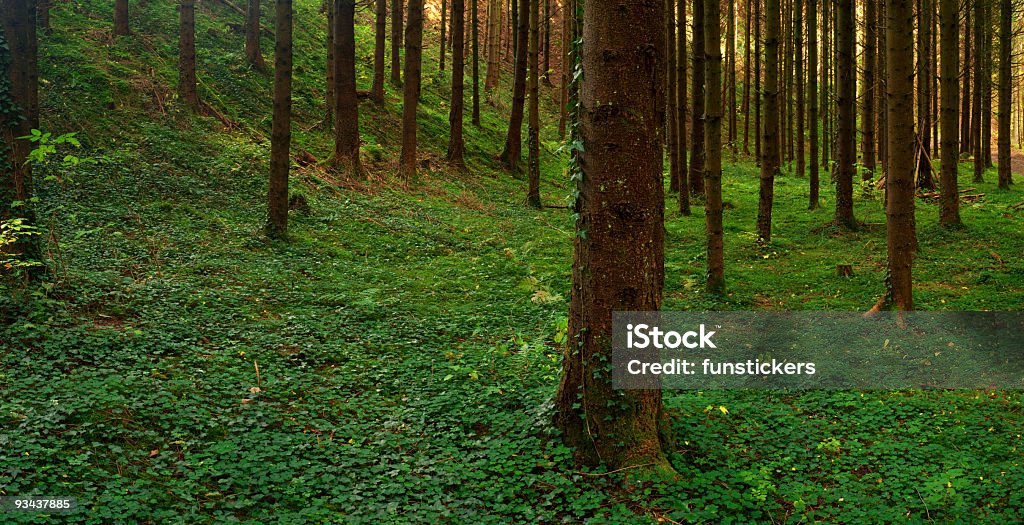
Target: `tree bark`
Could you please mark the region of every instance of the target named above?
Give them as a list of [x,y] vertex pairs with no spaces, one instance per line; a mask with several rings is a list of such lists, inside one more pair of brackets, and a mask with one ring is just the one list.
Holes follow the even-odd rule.
[[[538,0],[528,1],[529,7],[528,19],[529,29],[529,35],[527,52],[529,65],[528,92],[529,97],[528,120],[528,188],[526,201],[529,207],[541,209],[541,203],[539,186],[540,182],[539,105],[538,97],[539,93],[539,4]],[[528,0],[519,0],[526,4]]]
[[402,66],[401,55],[401,51],[403,43],[403,28],[404,8],[402,0],[391,0],[391,57],[390,82],[395,86],[401,86],[401,72]]
[[[527,65],[527,52],[515,53],[515,74],[513,86],[513,94],[508,129],[504,148],[499,157],[500,161],[511,171],[517,170],[521,155],[522,143],[522,124],[524,113],[524,106],[526,87]],[[528,44],[529,30],[529,12],[531,1],[535,2],[538,0],[519,0],[518,5],[519,10],[517,32],[518,48],[525,51]]]
[[126,36],[130,34],[129,23],[129,5],[128,0],[115,0],[114,8],[114,35],[122,36]]
[[559,135],[560,139],[564,139],[566,135],[566,129],[568,121],[568,86],[571,72],[572,58],[572,45],[570,37],[571,4],[573,0],[562,0],[562,7],[561,48],[562,62],[559,95]]
[[555,400],[555,423],[580,462],[591,464],[605,463],[611,470],[633,467],[628,473],[675,474],[663,450],[660,428],[664,418],[660,390],[613,390],[611,372],[604,366],[611,359],[612,311],[647,311],[660,309],[664,272],[664,219],[661,132],[663,104],[664,44],[664,4],[629,0],[589,0],[584,11],[581,133],[586,149],[581,153],[582,179],[577,182],[580,195],[573,207],[579,214],[576,230],[568,339],[561,382]]
[[754,131],[755,139],[755,163],[760,168],[763,155],[762,132],[762,104],[763,94],[762,71],[762,39],[763,11],[761,7],[763,0],[753,0],[755,10],[754,14],[755,36],[754,42],[755,48],[754,58],[755,78],[755,85],[757,86],[754,97],[755,111],[755,127]]
[[724,0],[727,2],[726,57],[727,70],[726,89],[726,95],[728,126],[728,141],[733,154],[737,153],[738,141],[736,75],[735,28],[735,0]]
[[973,0],[973,40],[975,44],[973,56],[974,60],[973,96],[971,126],[971,133],[972,153],[974,158],[973,169],[973,182],[983,182],[983,177],[985,162],[983,158],[982,135],[982,103],[984,67],[983,63],[984,57],[984,12],[982,0]]
[[886,205],[888,270],[886,280],[886,291],[878,306],[883,308],[893,303],[899,310],[913,310],[912,283],[912,267],[917,245],[915,231],[914,172],[915,168],[913,103],[914,99],[914,48],[913,35],[907,28],[912,27],[914,14],[911,0],[886,0],[887,21],[886,25],[888,52],[886,83],[888,139],[889,156],[886,187],[888,196]]
[[446,47],[446,34],[447,22],[448,0],[441,0],[440,40],[439,65],[439,70],[444,72],[445,68],[446,54],[445,55]]
[[270,168],[268,198],[268,219],[266,231],[271,238],[285,238],[287,234],[288,210],[288,184],[290,160],[291,115],[292,43],[292,29],[293,23],[292,0],[275,0],[275,66]]
[[818,78],[817,0],[808,0],[807,9],[808,62],[806,70],[809,132],[809,157],[808,161],[809,177],[809,199],[808,208],[813,210],[818,207],[820,198],[819,193],[818,138],[818,86],[817,82]]
[[180,20],[179,35],[179,75],[178,94],[188,107],[194,111],[199,111],[199,101],[197,89],[195,36],[194,0],[180,0],[179,7]]
[[386,47],[386,9],[387,5],[386,0],[375,0],[375,37],[374,60],[374,71],[373,80],[370,92],[370,97],[376,103],[381,105],[384,101],[385,51]]
[[983,31],[984,39],[982,69],[982,85],[983,89],[981,111],[981,138],[983,166],[987,169],[993,166],[991,151],[992,133],[992,103],[993,99],[992,78],[992,66],[993,62],[992,45],[992,37],[993,33],[992,26],[992,0],[984,0],[983,5]]
[[865,1],[865,27],[863,52],[864,56],[863,65],[863,89],[861,126],[863,131],[861,145],[863,167],[862,180],[867,181],[874,177],[876,167],[875,158],[876,138],[874,134],[875,126],[875,96],[877,85],[875,76],[877,32],[878,22],[876,6],[876,1]]
[[471,0],[472,34],[472,43],[471,47],[472,57],[472,124],[478,127],[481,127],[480,112],[479,58],[478,6],[478,0]]
[[705,110],[706,142],[705,185],[706,203],[705,210],[707,241],[707,267],[706,288],[709,292],[720,293],[725,290],[724,265],[723,204],[722,197],[722,126],[723,112],[722,89],[722,65],[721,34],[719,21],[721,16],[721,0],[705,0],[704,11],[706,82],[706,99]]
[[917,187],[926,190],[933,190],[935,185],[931,172],[932,167],[930,161],[930,134],[932,114],[930,110],[931,96],[930,60],[931,56],[930,46],[931,38],[931,19],[932,9],[930,0],[919,0],[918,27],[917,81],[918,121],[917,149],[918,155],[917,178]]
[[750,103],[751,83],[752,79],[751,74],[751,46],[752,0],[746,0],[745,18],[746,24],[745,28],[744,61],[744,87],[743,94],[742,111],[744,115],[744,127],[743,150],[746,155],[750,156],[749,142],[750,120]]
[[692,45],[693,62],[692,85],[692,111],[691,124],[689,182],[691,195],[697,198],[704,198],[705,132],[704,122],[705,104],[705,82],[706,72],[705,68],[704,7],[705,0],[693,0]]
[[668,116],[677,120],[677,161],[679,161],[677,202],[679,211],[683,216],[691,216],[690,193],[689,182],[687,176],[687,95],[687,69],[688,61],[687,52],[686,29],[687,25],[686,0],[677,0],[676,5],[676,15],[679,30],[675,44],[670,41],[669,45],[676,45],[676,78],[675,93],[677,105],[676,113]]
[[501,7],[501,0],[489,0],[487,42],[487,69],[485,81],[485,90],[490,91],[497,87],[500,77],[500,50],[501,28],[501,19],[503,11]]
[[324,0],[328,23],[326,33],[327,41],[326,45],[327,49],[325,83],[325,106],[324,125],[327,130],[334,130],[335,108],[335,93],[336,89],[335,70],[335,37],[336,4],[334,0]]
[[[39,127],[37,14],[36,2],[31,0],[0,0],[0,108],[0,134],[2,138],[0,145],[0,220],[23,218],[29,226],[35,224],[35,215],[32,201],[33,193],[32,168],[26,161],[32,147],[31,142],[16,138],[31,134],[31,130]],[[26,260],[38,260],[40,256],[38,242],[32,237],[24,237],[10,250],[14,253],[21,253]]]
[[964,72],[961,81],[962,85],[960,135],[960,154],[973,152],[972,93],[971,89],[973,77],[972,40],[973,31],[972,16],[973,10],[968,0],[964,5],[965,22],[963,32],[963,57]]
[[771,228],[774,194],[774,178],[779,168],[779,122],[780,118],[779,103],[779,44],[781,28],[780,23],[780,0],[766,0],[765,7],[765,81],[762,89],[765,109],[765,118],[762,143],[763,152],[760,169],[759,203],[758,207],[757,226],[759,240],[766,243],[771,241]]
[[[856,229],[853,208],[853,181],[856,159],[855,149],[856,119],[856,84],[854,47],[855,37],[855,21],[853,0],[838,0],[836,4],[837,54],[837,67],[838,71],[837,86],[838,135],[837,142],[836,200],[835,221],[838,226],[848,229]],[[906,31],[906,27],[901,27],[901,31]]]
[[[678,160],[678,119],[674,117],[677,111],[675,93],[677,78],[675,45],[666,45],[666,112],[668,116],[667,153],[669,165],[670,192],[677,192],[679,187],[680,167]],[[675,0],[666,0],[664,3],[666,10],[665,22],[666,42],[675,43]]]
[[463,151],[464,149],[463,130],[464,98],[464,44],[465,28],[464,17],[465,7],[464,0],[452,0],[452,13],[451,26],[453,42],[451,98],[449,121],[450,130],[447,157],[447,161],[460,168],[464,167]]
[[[247,7],[245,25],[245,51],[247,60],[252,67],[258,70],[262,70],[266,68],[260,45],[261,27],[260,22],[261,16],[260,7],[260,0],[248,0]],[[276,77],[276,57],[275,59],[275,79]]]
[[1000,15],[999,19],[1000,33],[998,115],[998,187],[1002,189],[1009,189],[1012,180],[1010,142],[1011,104],[1011,84],[1012,80],[1011,75],[1012,44],[1011,19],[1012,15],[1010,0],[1000,0]]
[[795,126],[796,176],[801,178],[806,174],[805,143],[805,101],[803,67],[803,6],[804,0],[794,0],[794,35],[795,59],[793,67],[796,87],[794,91],[796,111]]
[[416,177],[417,163],[417,108],[419,100],[421,83],[423,16],[423,0],[408,0],[408,21],[405,34],[405,59],[403,105],[402,132],[402,146],[400,160],[400,174],[407,183],[411,181]]
[[335,62],[334,76],[336,83],[334,115],[335,147],[333,163],[340,172],[347,176],[356,177],[361,174],[360,156],[359,110],[356,89],[355,62],[355,34],[354,30],[355,0],[335,0],[334,48]]
[[959,55],[958,51],[959,39],[959,0],[940,0],[941,42],[941,114],[940,118],[941,130],[941,164],[940,225],[947,227],[959,226],[961,222],[959,213],[958,168],[959,146],[957,132],[958,121],[959,71]]

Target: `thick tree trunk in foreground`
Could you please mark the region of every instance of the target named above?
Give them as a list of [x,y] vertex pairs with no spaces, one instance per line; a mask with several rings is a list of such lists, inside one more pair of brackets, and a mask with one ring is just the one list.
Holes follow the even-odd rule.
[[723,117],[722,82],[722,64],[721,35],[719,22],[721,14],[720,0],[705,0],[705,25],[706,104],[705,108],[706,142],[705,182],[706,204],[705,209],[707,244],[707,266],[706,287],[709,292],[721,293],[725,289],[722,184],[722,121]]
[[199,100],[197,90],[195,37],[194,0],[180,0],[179,7],[180,20],[179,33],[179,73],[178,94],[187,105],[194,111],[199,111]]
[[939,218],[942,226],[950,227],[961,225],[959,212],[959,199],[957,175],[959,156],[958,132],[959,56],[958,52],[959,38],[958,25],[959,19],[958,0],[940,0],[941,41],[941,113],[940,117],[941,131],[941,188]]
[[[39,126],[36,3],[31,0],[0,0],[0,99],[0,134],[2,138],[0,145],[0,220],[23,218],[32,226],[36,220],[31,200],[33,183],[31,166],[25,162],[33,146],[29,141],[16,139],[30,133]],[[11,250],[16,253],[22,253],[27,260],[39,260],[39,246],[32,236],[23,239]],[[19,201],[24,204],[14,206]]]
[[913,25],[914,11],[911,0],[886,0],[887,21],[886,25],[888,52],[886,79],[888,146],[889,155],[886,188],[888,197],[886,205],[888,262],[885,294],[876,306],[876,310],[894,305],[900,310],[913,310],[912,283],[912,268],[916,247],[915,220],[914,214],[915,198],[914,172],[916,160],[914,156],[914,49],[913,34],[906,29]]
[[269,185],[267,234],[274,238],[284,238],[287,233],[288,207],[288,182],[290,161],[292,49],[292,0],[276,0],[275,9],[275,69]]
[[693,0],[693,14],[692,51],[693,55],[692,94],[692,112],[691,123],[689,183],[691,195],[698,198],[704,198],[704,187],[705,141],[704,137],[705,89],[705,69],[704,8],[705,0]]
[[[528,188],[526,201],[529,206],[540,209],[541,203],[539,187],[540,176],[539,113],[539,103],[538,99],[539,91],[539,4],[538,0],[531,0],[529,4],[529,38],[527,51],[529,64],[528,93],[529,97],[528,120]],[[525,3],[528,0],[519,0]]]
[[114,35],[123,36],[129,35],[130,31],[129,26],[129,4],[128,0],[115,0],[114,19]]
[[374,60],[374,71],[373,80],[370,92],[371,99],[378,104],[384,103],[384,87],[386,36],[386,0],[375,0],[375,37]]
[[361,171],[359,150],[360,146],[358,97],[356,91],[355,62],[355,37],[354,28],[355,0],[335,0],[335,24],[334,29],[335,63],[334,78],[336,79],[334,136],[335,140],[334,165],[346,176],[358,177]]
[[405,57],[401,154],[400,161],[400,173],[403,179],[408,182],[415,178],[417,166],[417,108],[419,100],[421,82],[423,15],[423,5],[422,0],[408,0],[408,22],[405,35]]
[[[526,87],[527,63],[527,52],[515,54],[515,74],[513,88],[512,106],[510,112],[509,125],[504,148],[499,157],[508,169],[513,171],[517,170],[522,148],[522,124],[524,113],[524,106]],[[519,0],[518,24],[516,36],[517,45],[520,50],[526,51],[529,35],[529,12],[531,1],[536,3],[536,0]]]
[[401,72],[402,66],[401,55],[401,51],[403,43],[403,30],[404,8],[402,0],[391,0],[391,55],[390,82],[395,86],[401,86]]
[[760,172],[759,202],[757,220],[758,239],[764,242],[769,242],[771,238],[771,228],[774,193],[774,178],[779,168],[778,162],[780,149],[778,128],[780,119],[779,102],[779,48],[780,26],[780,0],[767,0],[765,4],[765,81],[762,89],[765,109],[765,120],[763,128],[762,149]]
[[[248,63],[254,68],[258,70],[264,69],[265,65],[260,45],[261,27],[260,22],[261,16],[260,7],[260,0],[249,0],[247,6],[245,25],[245,51]],[[275,77],[276,75],[276,57],[275,59]]]
[[464,147],[463,135],[464,97],[464,36],[465,30],[464,15],[465,7],[464,0],[452,0],[452,30],[453,42],[451,100],[449,119],[450,133],[446,160],[458,167],[464,167],[463,151]]
[[[837,94],[838,132],[836,156],[837,164],[835,176],[836,196],[835,223],[840,227],[850,229],[856,228],[853,210],[853,181],[856,159],[855,147],[856,123],[856,79],[854,50],[855,34],[855,21],[853,0],[838,0],[836,4],[837,58],[838,75],[836,88]],[[900,30],[906,31],[906,27],[901,27]]]
[[610,469],[643,466],[628,472],[674,473],[663,449],[660,428],[664,417],[660,390],[613,390],[611,373],[605,365],[611,360],[612,311],[659,311],[664,276],[663,255],[664,232],[661,131],[664,103],[662,89],[664,41],[663,4],[631,0],[589,0],[584,11],[581,135],[586,149],[580,153],[583,177],[578,183],[580,194],[574,206],[579,214],[576,229],[568,339],[561,383],[555,399],[555,422],[580,461],[589,464],[605,463]]
[[1009,189],[1012,175],[1011,168],[1010,136],[1011,108],[1011,61],[1012,57],[1011,50],[1012,33],[1011,28],[1011,0],[1000,0],[1000,36],[998,106],[998,188]]

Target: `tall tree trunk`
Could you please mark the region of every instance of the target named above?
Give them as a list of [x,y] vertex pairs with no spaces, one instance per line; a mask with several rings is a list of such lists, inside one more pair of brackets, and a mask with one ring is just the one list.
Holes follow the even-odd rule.
[[[262,71],[266,67],[260,46],[261,24],[260,0],[248,0],[247,7],[245,25],[245,50],[248,63],[254,68]],[[276,58],[275,60],[275,78],[276,76]],[[126,4],[128,0],[123,0]]]
[[705,161],[705,128],[704,124],[705,110],[705,80],[706,76],[705,65],[704,10],[705,0],[693,0],[692,44],[693,62],[692,85],[692,109],[691,126],[689,180],[691,195],[698,198],[703,198],[705,191],[704,181]]
[[529,96],[528,121],[528,181],[527,204],[535,208],[541,208],[541,203],[539,187],[540,182],[539,105],[538,95],[539,91],[539,4],[537,0],[529,1],[529,35],[527,52],[529,64],[528,92]]
[[750,156],[749,142],[750,120],[750,101],[751,83],[752,79],[751,74],[751,46],[752,0],[746,0],[745,17],[746,24],[745,28],[744,55],[744,86],[742,107],[742,111],[744,115],[744,128],[743,151],[746,155]]
[[570,32],[571,8],[571,0],[562,0],[561,55],[562,53],[562,62],[560,83],[559,114],[559,135],[560,139],[564,139],[566,135],[566,128],[568,120],[568,87],[570,75],[571,56],[572,44],[569,37]]
[[875,129],[877,130],[875,140],[877,144],[878,156],[876,160],[876,173],[883,173],[886,165],[887,151],[887,124],[886,119],[887,109],[884,87],[885,73],[887,69],[886,55],[887,45],[884,30],[877,29],[886,18],[885,3],[881,2],[877,7],[875,20],[879,22],[876,26],[876,35],[878,44],[876,48],[876,73],[875,78],[877,110],[875,114],[876,125]]
[[664,417],[660,390],[613,390],[611,374],[605,365],[612,356],[612,311],[659,311],[664,280],[664,218],[661,135],[664,37],[662,4],[629,0],[589,0],[584,11],[581,134],[586,150],[580,153],[583,173],[577,183],[579,195],[574,205],[577,214],[568,337],[561,381],[555,400],[555,424],[580,461],[591,464],[605,463],[611,470],[629,467],[666,476],[674,473],[663,449],[660,429]]
[[817,0],[808,0],[807,9],[808,63],[806,70],[809,132],[809,157],[808,161],[809,175],[809,209],[813,210],[818,207],[820,198],[819,193],[818,139],[818,104],[817,99],[818,93],[818,48],[817,25]]
[[520,23],[527,24],[527,21],[521,21],[523,18],[520,11],[519,0],[510,0],[511,6],[510,32],[512,33],[512,38],[510,39],[512,46],[512,53],[513,57],[518,56],[519,49],[525,49],[526,45],[526,40],[523,41],[521,47],[517,33]]
[[[804,19],[804,0],[794,0],[793,10],[795,19],[793,24],[794,44],[797,48],[796,59],[793,65],[794,75],[797,86],[792,95],[797,98],[797,177],[803,177],[806,169],[804,134]],[[816,0],[806,0],[812,2]]]
[[779,44],[781,30],[780,23],[780,0],[765,0],[765,25],[766,29],[765,42],[765,81],[762,89],[765,107],[765,119],[762,144],[763,150],[760,172],[759,202],[757,220],[758,239],[764,242],[770,242],[771,237],[772,212],[774,196],[774,178],[779,168],[779,122],[780,118],[779,103]]
[[487,56],[487,68],[485,80],[485,91],[490,91],[497,87],[500,77],[500,51],[502,6],[501,0],[489,0],[488,7]]
[[194,111],[199,111],[199,101],[197,89],[194,6],[194,0],[180,0],[179,9],[180,18],[179,37],[179,76],[178,93],[182,100]]
[[336,93],[335,114],[335,141],[334,164],[345,175],[355,177],[361,175],[360,156],[359,112],[356,89],[355,58],[355,34],[354,30],[355,0],[335,0],[335,24],[334,29]]
[[755,127],[754,131],[755,139],[755,154],[756,164],[759,168],[762,164],[763,154],[762,133],[762,103],[763,95],[762,72],[762,32],[763,18],[761,5],[763,0],[753,0],[755,10],[754,14],[755,36],[755,51],[754,55],[755,81],[756,89],[754,98],[755,108]]
[[834,62],[832,61],[833,49],[831,22],[833,7],[833,2],[826,0],[822,0],[822,57],[821,73],[822,87],[820,94],[821,126],[823,139],[821,142],[822,162],[821,166],[831,172],[829,156],[831,135],[830,121],[831,117],[830,112],[831,102],[830,97],[832,85],[830,81]]
[[688,63],[687,50],[687,28],[686,0],[677,0],[676,5],[676,16],[678,23],[677,39],[675,43],[670,42],[669,45],[676,45],[676,76],[675,95],[677,103],[676,113],[668,117],[677,120],[677,161],[679,162],[677,203],[679,211],[683,216],[691,216],[690,193],[687,166],[687,89],[687,67]]
[[[680,166],[678,160],[678,120],[675,116],[677,110],[675,92],[677,82],[676,59],[676,45],[666,45],[666,111],[668,118],[667,154],[669,161],[670,192],[675,192],[679,190]],[[664,3],[666,10],[665,22],[666,42],[675,43],[675,0],[666,0]]]
[[[856,119],[856,84],[854,47],[855,37],[855,17],[853,0],[838,0],[836,4],[837,54],[837,66],[838,70],[837,87],[838,134],[837,143],[837,172],[834,177],[836,184],[836,202],[835,221],[840,227],[850,229],[856,228],[853,210],[853,181],[856,159],[855,149]],[[906,26],[900,29],[906,32]]]
[[706,130],[706,142],[705,146],[706,158],[704,175],[706,200],[705,210],[707,241],[707,265],[706,288],[709,292],[720,293],[725,290],[724,265],[723,204],[722,197],[722,128],[723,111],[722,96],[722,59],[720,22],[721,14],[721,0],[705,0],[704,9],[706,88],[705,120]]
[[919,0],[918,29],[917,36],[918,40],[917,71],[918,131],[917,140],[918,163],[917,168],[917,187],[922,189],[933,190],[935,185],[931,172],[930,154],[929,150],[932,113],[930,109],[931,101],[931,92],[930,63],[931,23],[932,8],[930,0]]
[[957,131],[959,85],[959,55],[958,51],[959,39],[959,0],[939,0],[941,27],[941,147],[941,164],[940,225],[947,227],[959,226],[961,222],[959,211],[959,196],[957,182],[959,149]]
[[518,163],[521,157],[522,139],[522,124],[526,87],[527,65],[527,56],[526,49],[528,44],[529,30],[529,12],[531,1],[535,2],[538,0],[518,0],[519,7],[517,33],[518,48],[524,52],[515,54],[515,74],[513,88],[512,106],[510,112],[509,125],[504,148],[499,157],[502,163],[510,170],[514,171],[518,169]]
[[403,28],[404,8],[402,0],[391,0],[391,57],[390,82],[396,87],[401,85],[401,70],[402,66],[401,55],[401,51],[403,43]]
[[982,104],[984,68],[984,24],[985,18],[982,0],[973,0],[973,40],[975,44],[973,56],[974,60],[973,67],[974,72],[972,113],[971,124],[971,133],[972,153],[974,158],[973,177],[973,182],[983,182],[983,177],[985,162],[983,158],[982,133]]
[[423,20],[423,0],[408,0],[408,20],[405,35],[405,55],[402,134],[402,146],[400,160],[400,173],[403,179],[408,182],[415,178],[417,166],[417,108],[419,100],[421,83]]
[[453,41],[451,99],[449,119],[450,130],[447,157],[449,162],[458,167],[464,167],[463,151],[464,147],[463,133],[464,89],[465,11],[465,5],[464,0],[452,0],[452,13],[451,26]]
[[542,45],[540,52],[543,58],[543,64],[541,68],[541,76],[545,86],[551,87],[550,75],[551,71],[550,66],[550,47],[551,24],[550,0],[544,0],[543,26]]
[[[2,138],[0,145],[0,220],[23,218],[28,225],[34,225],[33,188],[31,164],[26,162],[30,151],[33,147],[29,141],[17,138],[31,134],[32,129],[39,129],[37,13],[37,6],[35,0],[0,0],[0,90],[0,134]],[[10,250],[22,254],[25,260],[40,260],[39,243],[32,237],[24,237]]]
[[981,139],[983,164],[986,169],[993,166],[991,151],[992,125],[992,102],[993,98],[992,79],[992,66],[993,60],[992,43],[992,0],[985,0],[983,4],[983,28],[984,40],[982,70],[982,84],[983,90],[981,112]]
[[874,177],[875,171],[875,116],[874,112],[877,83],[875,77],[875,60],[877,37],[878,18],[875,1],[865,1],[865,25],[863,55],[863,92],[861,126],[863,130],[862,135],[862,163],[865,169],[862,175],[862,180],[870,180]]
[[478,0],[471,0],[472,34],[472,41],[471,45],[472,59],[472,124],[478,127],[481,127],[480,111],[479,60],[479,41],[478,18]]
[[914,173],[915,169],[913,104],[914,100],[914,50],[913,33],[907,30],[913,25],[914,10],[911,0],[886,0],[887,22],[886,27],[889,56],[887,61],[886,82],[888,141],[889,156],[886,187],[887,191],[886,215],[887,219],[887,250],[888,260],[885,293],[875,309],[885,308],[894,303],[899,310],[913,310],[912,283],[912,267],[917,245],[916,240],[914,210],[915,202]]
[[292,0],[275,0],[275,30],[274,91],[268,200],[268,221],[266,227],[267,235],[273,238],[284,238],[287,234],[288,208],[288,185],[290,158],[291,118],[292,42],[292,29],[293,23]]
[[728,122],[728,140],[733,154],[737,153],[738,134],[737,129],[737,108],[735,42],[735,0],[724,0],[728,3],[727,11],[726,51],[727,63],[726,97]]
[[964,73],[961,81],[962,85],[960,135],[960,154],[973,153],[973,144],[972,99],[973,95],[971,88],[974,79],[972,54],[973,40],[973,26],[972,22],[973,10],[971,0],[967,0],[964,4],[964,10],[965,22],[963,32],[963,55]]
[[384,85],[386,37],[386,14],[387,0],[375,0],[375,37],[374,60],[374,70],[373,81],[370,92],[371,98],[375,103],[382,104],[384,101]]
[[114,35],[123,36],[129,35],[130,31],[129,26],[129,5],[128,0],[115,0],[114,19]]
[[782,118],[780,122],[780,138],[782,145],[780,152],[779,166],[783,165],[785,161],[792,161],[795,157],[794,141],[793,108],[793,52],[792,9],[794,0],[783,0],[782,23],[783,34],[781,43],[783,48],[783,80],[780,85],[781,96],[782,102],[780,108],[782,112]]
[[999,19],[1000,31],[999,81],[998,140],[998,188],[1009,189],[1012,175],[1011,166],[1010,137],[1011,109],[1011,61],[1012,57],[1011,50],[1012,33],[1011,28],[1011,0],[1000,0],[1000,15]]
[[447,24],[448,2],[447,0],[441,0],[440,40],[439,63],[439,71],[445,71],[446,53],[446,32]]

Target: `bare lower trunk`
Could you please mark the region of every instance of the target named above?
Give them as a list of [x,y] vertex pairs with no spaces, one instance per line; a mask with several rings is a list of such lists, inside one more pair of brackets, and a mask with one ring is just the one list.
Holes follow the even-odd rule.
[[[259,70],[265,69],[265,65],[260,45],[261,26],[260,21],[261,16],[259,0],[249,0],[247,4],[245,27],[245,49],[247,60],[252,67]],[[275,65],[275,77],[276,75],[276,63]]]
[[355,0],[334,0],[335,4],[334,48],[335,60],[334,78],[336,79],[334,136],[335,140],[334,164],[343,175],[355,177],[361,173],[360,160],[359,110],[356,89],[355,64],[355,37],[354,28]]
[[817,26],[817,0],[809,0],[807,14],[808,56],[808,64],[806,69],[809,134],[809,157],[808,161],[809,177],[809,198],[808,207],[812,210],[817,208],[819,203],[819,175],[818,156],[819,148],[818,139],[819,135],[818,110],[818,49]]
[[114,19],[114,35],[124,36],[129,35],[130,31],[129,26],[129,19],[128,15],[129,11],[129,7],[128,0],[115,0]]
[[384,84],[386,37],[386,0],[375,0],[375,37],[374,60],[374,70],[373,81],[370,92],[371,98],[374,102],[380,104],[384,102]]
[[472,62],[472,122],[476,127],[481,127],[480,114],[480,97],[479,74],[479,42],[478,19],[478,0],[470,0],[471,4],[472,32],[471,36],[472,40],[471,44]]
[[958,134],[959,58],[958,54],[959,34],[958,30],[959,12],[959,0],[940,0],[941,44],[941,114],[940,118],[941,130],[941,169],[940,224],[947,227],[959,226],[961,222],[959,211],[959,195],[957,182],[959,153]]
[[725,289],[722,184],[722,121],[723,117],[722,84],[722,58],[720,28],[721,0],[705,0],[704,11],[706,82],[706,111],[705,115],[706,135],[706,162],[704,178],[705,182],[706,204],[705,209],[707,244],[707,266],[706,287],[709,292],[721,293]]
[[837,95],[836,103],[838,115],[838,131],[836,155],[837,163],[835,177],[836,189],[835,223],[842,228],[852,229],[856,227],[853,210],[853,181],[856,159],[855,149],[856,119],[856,80],[854,48],[855,36],[855,21],[853,0],[838,0],[835,5],[836,9],[837,49],[837,64],[838,73],[836,89]]
[[401,71],[402,67],[401,52],[403,41],[403,30],[404,8],[402,0],[391,0],[391,55],[390,82],[395,86],[401,86]]
[[[526,87],[527,63],[527,52],[515,54],[515,74],[512,97],[512,106],[510,111],[509,124],[504,148],[499,157],[502,163],[510,170],[514,171],[518,169],[518,163],[521,157],[522,141],[522,126]],[[538,0],[519,0],[516,39],[518,48],[525,51],[528,44],[529,32],[529,11],[531,2],[535,2]]]
[[465,7],[464,0],[452,0],[452,15],[451,26],[453,41],[451,100],[449,119],[449,125],[450,129],[447,156],[449,162],[458,167],[464,167],[463,152],[464,147],[463,132],[464,94],[464,38],[465,30],[464,15]]
[[765,80],[763,88],[765,119],[763,130],[761,167],[760,172],[759,202],[757,220],[758,238],[765,243],[771,240],[771,229],[774,193],[774,178],[779,168],[778,160],[780,147],[778,130],[780,117],[779,104],[779,48],[780,26],[780,0],[766,0],[765,7]]
[[999,94],[998,127],[998,187],[1004,189],[1009,189],[1011,182],[1011,157],[1010,146],[1011,98],[1012,94],[1011,89],[1011,42],[1012,38],[1011,27],[1011,5],[1010,0],[1000,0],[1000,20],[999,86],[998,90]]
[[693,55],[692,110],[691,124],[689,182],[691,195],[698,198],[704,198],[704,186],[705,140],[704,136],[705,90],[705,71],[704,6],[705,0],[694,0],[692,4],[694,9],[693,14],[692,51]]
[[292,0],[276,0],[275,9],[275,67],[270,169],[268,197],[268,220],[266,228],[268,236],[275,238],[284,238],[287,233],[288,209],[288,183],[290,162],[292,49]]
[[422,0],[408,0],[408,22],[405,34],[405,58],[402,130],[402,145],[400,161],[400,173],[404,180],[411,181],[415,178],[417,166],[417,108],[419,99],[421,79],[422,43],[423,21],[423,5]]
[[180,0],[179,9],[180,20],[179,35],[179,76],[178,93],[182,100],[194,111],[199,111],[199,100],[197,90],[195,37],[194,0]]
[[[686,27],[687,23],[686,8],[687,0],[677,0],[676,5],[676,14],[679,29],[676,41],[676,76],[675,94],[677,103],[676,113],[668,117],[677,120],[677,159],[679,163],[678,176],[678,209],[683,216],[691,215],[689,184],[687,174],[687,62]],[[669,45],[674,45],[670,41]]]
[[[539,107],[538,97],[539,93],[539,4],[538,0],[533,0],[529,2],[530,7],[528,17],[529,31],[528,50],[527,48],[529,73],[528,86],[529,105],[528,112],[528,179],[527,204],[532,207],[541,208],[541,203],[539,187],[540,180]],[[528,0],[519,0],[523,3]]]

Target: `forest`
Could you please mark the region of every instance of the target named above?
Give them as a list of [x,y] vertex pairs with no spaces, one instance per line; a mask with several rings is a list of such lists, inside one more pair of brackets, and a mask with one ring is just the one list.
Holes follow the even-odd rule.
[[[1024,1],[1008,0],[0,0],[0,523],[445,523],[730,524],[1024,523],[1024,98]],[[743,376],[687,383],[687,359],[705,374]]]

